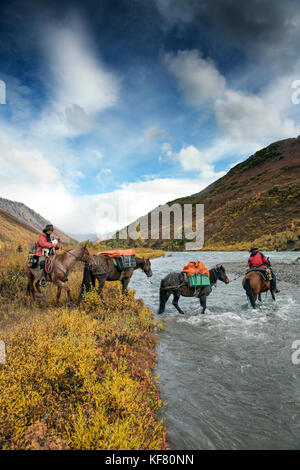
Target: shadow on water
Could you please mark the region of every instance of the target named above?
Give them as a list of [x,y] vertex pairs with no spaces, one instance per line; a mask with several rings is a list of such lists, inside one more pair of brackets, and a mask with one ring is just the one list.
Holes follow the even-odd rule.
[[[169,434],[169,443],[173,449],[283,449],[299,447],[300,422],[299,404],[300,400],[300,365],[293,365],[291,358],[293,341],[300,339],[299,307],[300,289],[288,284],[280,283],[282,290],[275,303],[267,296],[255,311],[249,307],[239,279],[228,286],[220,282],[208,299],[208,307],[206,315],[201,315],[197,299],[180,298],[180,305],[186,313],[183,317],[177,313],[170,300],[163,316],[165,330],[159,334],[158,357],[157,371],[160,376],[159,382],[162,399],[169,403],[163,411]],[[136,272],[131,285],[144,300],[146,304],[156,312],[158,307],[158,287],[160,279],[171,271],[180,271],[183,265],[191,259],[203,259],[209,268],[218,262],[247,260],[247,253],[173,253],[173,257],[153,260],[152,264],[154,284],[145,284],[144,274]],[[271,258],[286,255],[270,253]],[[291,259],[297,256],[293,252]],[[235,278],[232,272],[229,277]]]

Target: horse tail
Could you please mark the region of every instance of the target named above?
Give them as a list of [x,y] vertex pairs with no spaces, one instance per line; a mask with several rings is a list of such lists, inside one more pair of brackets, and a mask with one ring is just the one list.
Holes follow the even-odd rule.
[[162,314],[164,312],[166,303],[167,301],[166,291],[164,287],[164,280],[162,280],[160,284],[160,304],[158,312],[158,314]]
[[250,278],[246,278],[245,283],[245,287],[246,293],[250,301],[252,307],[255,308],[255,300],[253,294],[253,292],[251,286],[251,282]]

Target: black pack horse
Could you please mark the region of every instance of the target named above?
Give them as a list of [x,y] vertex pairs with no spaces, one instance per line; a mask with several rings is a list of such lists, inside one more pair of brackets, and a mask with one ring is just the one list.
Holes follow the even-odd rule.
[[185,297],[197,297],[199,298],[202,309],[201,313],[204,314],[206,309],[206,301],[207,297],[212,291],[212,286],[217,284],[218,279],[226,284],[230,282],[223,266],[217,264],[214,268],[210,269],[210,285],[201,287],[191,288],[188,285],[185,274],[181,272],[171,272],[161,281],[160,288],[160,304],[158,314],[162,314],[165,310],[165,306],[171,294],[173,294],[173,299],[172,303],[181,315],[184,313],[178,304],[179,299],[181,295]]

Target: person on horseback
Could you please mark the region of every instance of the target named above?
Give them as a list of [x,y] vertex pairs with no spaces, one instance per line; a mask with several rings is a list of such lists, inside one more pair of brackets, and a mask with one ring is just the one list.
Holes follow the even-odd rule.
[[248,264],[249,268],[270,269],[272,275],[271,288],[275,294],[281,292],[277,289],[276,284],[276,278],[275,274],[272,269],[268,258],[261,252],[256,247],[252,247],[249,251],[250,255],[248,260]]
[[37,244],[37,249],[35,255],[38,261],[36,265],[40,266],[40,270],[39,277],[40,285],[44,287],[46,284],[45,262],[45,258],[51,254],[55,254],[55,250],[59,249],[58,244],[58,240],[50,238],[53,232],[54,228],[52,224],[47,224],[39,238]]

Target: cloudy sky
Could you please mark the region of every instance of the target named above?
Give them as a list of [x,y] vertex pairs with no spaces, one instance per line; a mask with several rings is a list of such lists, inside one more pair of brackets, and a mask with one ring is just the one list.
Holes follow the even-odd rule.
[[297,0],[250,0],[242,2],[231,0],[113,0],[58,1],[31,0],[2,2],[0,21],[0,78],[6,87],[6,104],[0,104],[0,196],[23,202],[66,231],[74,234],[93,232],[101,234],[115,230],[155,207],[177,197],[197,192],[222,175],[233,165],[271,142],[300,134],[300,106],[291,101],[297,90],[292,88],[300,77],[299,45],[300,41],[300,12]]

